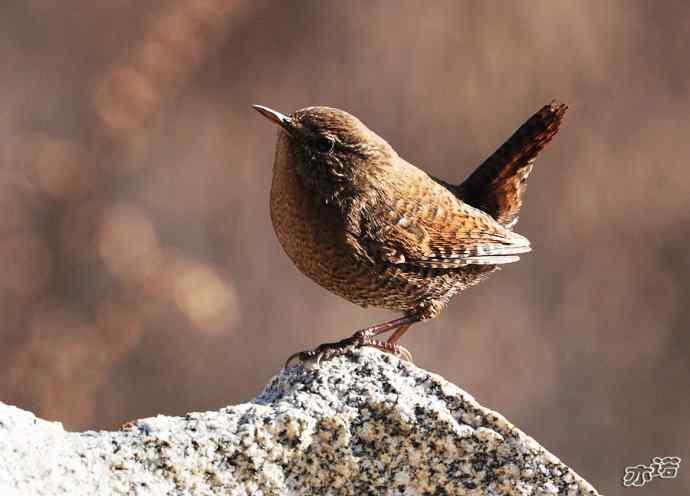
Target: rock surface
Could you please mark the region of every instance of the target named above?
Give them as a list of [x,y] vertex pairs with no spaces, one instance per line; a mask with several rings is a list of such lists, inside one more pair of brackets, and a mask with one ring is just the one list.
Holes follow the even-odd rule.
[[585,481],[500,415],[477,404],[472,397],[438,376],[369,348],[322,363],[318,370],[313,363],[284,370],[251,402],[212,412],[191,413],[183,417],[160,416],[131,422],[123,431],[67,433],[59,423],[40,420],[32,414],[0,403],[0,495],[118,494],[153,495],[368,495],[556,495],[579,496],[599,494]]

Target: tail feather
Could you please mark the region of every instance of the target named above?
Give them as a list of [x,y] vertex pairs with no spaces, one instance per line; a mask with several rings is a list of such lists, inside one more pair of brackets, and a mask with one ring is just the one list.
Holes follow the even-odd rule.
[[554,101],[541,109],[529,119],[497,150],[488,158],[460,185],[453,188],[457,196],[465,202],[488,213],[501,224],[511,228],[517,221],[517,217],[522,204],[522,197],[526,189],[526,180],[530,173],[537,155],[559,130],[567,108],[565,104]]

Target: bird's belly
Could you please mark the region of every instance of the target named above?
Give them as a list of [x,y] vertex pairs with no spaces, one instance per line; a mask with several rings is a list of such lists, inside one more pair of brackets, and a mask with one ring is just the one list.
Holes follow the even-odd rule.
[[452,295],[483,277],[477,271],[488,273],[494,269],[489,266],[468,267],[460,270],[424,269],[419,270],[411,267],[363,262],[354,257],[345,241],[342,221],[333,208],[318,202],[308,192],[304,191],[294,174],[274,182],[271,193],[271,216],[275,232],[285,252],[301,272],[321,286],[358,305],[379,307],[409,313],[426,309],[431,315],[441,309]]
[[377,306],[405,312],[414,309],[425,296],[420,293],[420,289],[406,283],[404,279],[387,276],[383,267],[360,261],[351,254],[351,248],[345,243],[343,222],[332,207],[317,202],[309,192],[304,190],[295,174],[275,171],[271,194],[271,218],[275,232],[283,249],[299,270],[319,285],[352,302],[364,306]]

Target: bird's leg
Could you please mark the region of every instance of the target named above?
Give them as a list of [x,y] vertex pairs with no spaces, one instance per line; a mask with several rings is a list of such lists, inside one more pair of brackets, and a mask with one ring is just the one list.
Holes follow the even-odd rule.
[[409,325],[404,325],[397,328],[387,341],[387,343],[392,344],[396,344],[409,329],[411,326],[411,324],[407,324]]
[[421,320],[420,315],[411,315],[379,324],[360,330],[355,333],[350,337],[336,342],[322,344],[315,349],[296,353],[290,356],[286,362],[285,366],[286,368],[295,357],[304,360],[315,358],[319,361],[324,358],[327,359],[345,353],[350,346],[372,346],[388,352],[401,355],[406,359],[411,359],[411,354],[406,350],[394,342],[383,342],[372,339],[377,335],[404,327],[408,327],[414,323]]

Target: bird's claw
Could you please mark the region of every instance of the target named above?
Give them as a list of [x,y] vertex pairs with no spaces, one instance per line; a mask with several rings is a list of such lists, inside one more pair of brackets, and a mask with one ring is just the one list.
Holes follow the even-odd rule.
[[382,351],[393,355],[400,359],[408,362],[413,363],[413,358],[411,354],[407,349],[400,345],[392,343],[372,340],[371,341],[362,345],[374,347]]
[[307,350],[294,353],[289,356],[283,368],[287,368],[293,360],[297,359],[301,362],[316,359],[317,369],[323,359],[327,360],[334,357],[346,353],[353,345],[357,345],[360,343],[350,343],[349,340],[345,340],[335,343],[325,343],[312,350]]
[[404,361],[406,361],[410,363],[414,363],[412,355],[410,351],[404,347],[396,344],[395,347],[396,347],[394,352],[393,353],[399,358]]
[[315,359],[317,368],[319,368],[323,359],[328,360],[332,358],[346,353],[354,347],[370,346],[391,354],[403,360],[413,363],[412,355],[407,349],[397,344],[374,340],[366,330],[357,333],[351,337],[332,343],[324,343],[312,350],[308,350],[295,353],[289,356],[283,368],[287,368],[294,359],[298,359],[300,362]]

